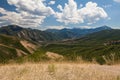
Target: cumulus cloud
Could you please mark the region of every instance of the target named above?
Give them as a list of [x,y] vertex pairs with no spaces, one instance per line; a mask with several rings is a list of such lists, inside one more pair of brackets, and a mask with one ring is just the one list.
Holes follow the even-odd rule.
[[28,1],[24,0],[8,0],[8,3],[11,5],[13,5],[17,7],[16,11],[17,10],[19,12],[23,11],[27,12],[31,14],[40,15],[44,15],[42,16],[46,15],[44,16],[54,14],[54,12],[52,8],[51,7],[47,7],[44,3],[44,0],[26,0]]
[[90,2],[86,3],[85,7],[83,7],[79,9],[78,10],[78,6],[77,3],[73,0],[69,0],[67,5],[67,3],[66,3],[64,8],[60,5],[59,4],[57,8],[62,12],[56,12],[55,16],[57,20],[57,21],[62,22],[66,23],[64,24],[70,24],[68,23],[73,24],[80,23],[84,23],[85,21],[89,24],[95,23],[97,21],[101,19],[104,19],[108,17],[108,16],[104,9],[100,7],[98,7],[97,3]]
[[55,1],[51,1],[47,4],[52,5],[56,4],[55,3]]
[[24,0],[8,0],[8,2],[10,5],[14,5],[16,8],[16,12],[8,11],[7,12],[4,8],[0,8],[0,14],[2,14],[2,16],[0,18],[1,23],[0,24],[1,26],[7,24],[5,25],[14,24],[19,25],[25,27],[36,27],[40,25],[41,23],[42,25],[42,23],[47,16],[52,15],[55,13],[53,9],[51,7],[47,6],[44,4],[44,0],[26,0],[28,1]]
[[106,12],[105,12],[103,8],[97,6],[97,3],[89,2],[88,2],[85,7],[82,8],[78,11],[81,16],[83,16],[83,19],[89,22],[87,23],[90,24],[94,23],[99,20],[102,19],[106,19],[108,16]]
[[1,26],[6,25],[14,24],[25,27],[36,27],[43,22],[43,20],[47,17],[43,16],[40,16],[29,14],[25,12],[18,13],[14,12],[7,11],[2,8],[0,8],[0,13],[4,15],[0,17],[0,21],[1,23],[0,24]]
[[78,13],[77,4],[74,0],[69,0],[67,5],[66,3],[64,8],[60,5],[58,5],[58,9],[59,8],[61,12],[56,12],[55,16],[57,19],[57,21],[62,22],[66,23],[64,24],[73,23],[83,23],[83,20],[82,15],[81,17]]
[[68,3],[65,3],[65,4],[64,8],[62,5],[58,5],[57,7],[59,10],[59,12],[55,12],[50,6],[48,6],[56,3],[55,2],[54,0],[51,0],[49,4],[49,5],[48,5],[45,5],[45,1],[47,0],[7,0],[8,4],[10,5],[14,5],[16,11],[8,11],[3,8],[0,8],[0,26],[5,25],[15,24],[18,25],[25,27],[37,27],[41,24],[43,23],[45,18],[51,15],[55,15],[53,16],[55,17],[57,21],[67,24],[74,24],[87,22],[89,24],[95,23],[97,21],[101,19],[105,19],[109,17],[108,16],[104,9],[98,6],[97,3],[90,2],[86,3],[85,7],[84,5],[84,8],[82,4],[78,6],[76,2],[73,0],[68,0]]
[[113,0],[116,2],[120,3],[120,0]]

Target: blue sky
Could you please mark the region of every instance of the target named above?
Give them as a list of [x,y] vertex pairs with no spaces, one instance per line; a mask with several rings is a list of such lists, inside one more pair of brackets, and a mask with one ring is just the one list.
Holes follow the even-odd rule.
[[107,25],[113,28],[120,28],[120,17],[119,19],[120,13],[120,0],[1,0],[0,3],[0,26],[15,24],[24,27],[28,27],[35,28],[43,30],[49,28],[61,29],[64,28],[75,28],[73,27],[82,28],[91,28],[98,27],[103,25]]

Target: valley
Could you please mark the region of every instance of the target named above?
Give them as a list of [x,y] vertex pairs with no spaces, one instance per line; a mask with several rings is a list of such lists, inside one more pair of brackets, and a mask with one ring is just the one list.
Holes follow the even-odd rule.
[[[10,61],[22,63],[23,62],[32,62],[51,61],[51,60],[53,61],[48,55],[52,55],[52,57],[55,57],[55,55],[59,55],[64,57],[61,59],[54,59],[54,61],[80,61],[79,60],[80,57],[80,60],[84,60],[89,62],[93,62],[94,61],[100,64],[106,64],[110,65],[114,64],[118,64],[120,59],[120,55],[119,52],[120,48],[120,44],[115,44],[105,45],[106,43],[111,42],[119,41],[120,38],[119,33],[120,35],[120,30],[118,29],[111,29],[110,27],[104,26],[97,28],[93,29],[73,29],[53,30],[49,30],[43,31],[26,28],[24,28],[14,25],[9,25],[11,26],[1,27],[0,30],[0,34],[5,36],[1,37],[1,47],[3,50],[6,49],[3,53],[0,54],[1,58],[2,61],[3,59],[3,64],[5,61],[5,63]],[[78,31],[76,34],[77,37],[79,33],[80,34],[79,37],[76,38],[71,36],[72,37],[61,37],[59,34],[64,31],[66,35],[66,32],[71,32],[73,33],[77,31],[75,30],[79,30]],[[9,59],[5,60],[1,57],[4,55],[2,54],[7,55],[3,57],[10,57]],[[47,52],[55,53],[57,54],[47,54]],[[84,33],[81,37],[81,32],[83,30]],[[12,58],[13,53],[10,52],[13,51],[15,55]],[[72,35],[68,33],[68,36]],[[58,38],[56,37],[60,37],[63,39]],[[4,47],[4,49],[3,49],[2,47]],[[52,37],[49,36],[51,35]],[[86,32],[87,30],[87,34]]]

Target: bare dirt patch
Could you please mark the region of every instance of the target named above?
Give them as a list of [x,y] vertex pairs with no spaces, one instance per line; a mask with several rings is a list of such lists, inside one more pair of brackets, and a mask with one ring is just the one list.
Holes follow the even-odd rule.
[[27,41],[23,40],[19,42],[31,53],[33,53],[37,48],[37,46]]
[[63,56],[56,53],[50,52],[46,52],[47,57],[52,60],[61,60],[65,58]]

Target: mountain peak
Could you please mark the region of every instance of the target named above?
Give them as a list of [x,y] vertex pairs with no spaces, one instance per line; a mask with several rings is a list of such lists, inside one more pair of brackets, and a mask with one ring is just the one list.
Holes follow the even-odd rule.
[[23,29],[23,28],[17,25],[10,25],[1,27],[3,29],[9,29],[13,31],[19,31]]
[[106,25],[99,27],[94,29],[98,30],[96,31],[107,30],[111,30],[112,28]]
[[106,25],[100,27],[98,28],[107,29],[112,29],[112,28]]

